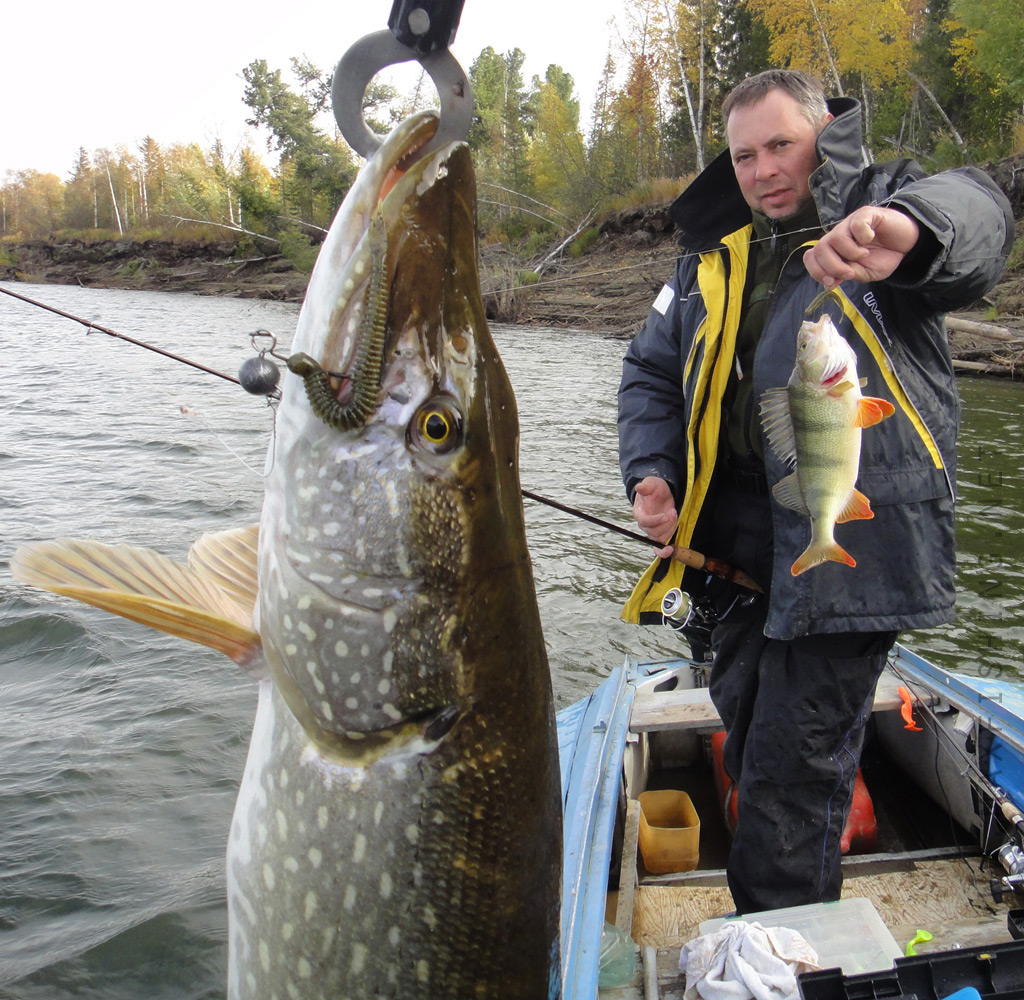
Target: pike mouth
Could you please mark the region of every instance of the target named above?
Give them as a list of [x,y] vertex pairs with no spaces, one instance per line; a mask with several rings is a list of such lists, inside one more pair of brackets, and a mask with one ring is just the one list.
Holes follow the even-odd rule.
[[[402,204],[418,196],[418,190],[402,180],[407,176],[415,182],[435,165],[439,176],[452,146],[446,146],[424,159],[419,170],[420,152],[433,137],[438,127],[437,115],[429,113],[408,120],[397,128],[362,171],[340,211],[341,218],[356,221],[355,232],[338,234],[342,248],[355,239],[342,279],[328,289],[337,301],[330,321],[332,335],[315,356],[299,351],[288,358],[288,369],[302,378],[307,399],[314,414],[329,427],[344,432],[363,428],[380,405],[394,262],[391,228],[399,216]],[[341,341],[332,345],[335,335]]]

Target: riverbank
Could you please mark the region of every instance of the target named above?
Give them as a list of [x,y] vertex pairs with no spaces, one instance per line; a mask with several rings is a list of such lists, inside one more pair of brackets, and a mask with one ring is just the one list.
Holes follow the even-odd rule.
[[[484,246],[481,251],[481,279],[489,319],[500,322],[588,330],[608,336],[631,337],[647,316],[651,303],[671,273],[678,252],[674,227],[664,206],[621,213],[604,222],[585,253],[575,257],[565,251],[551,262],[521,260],[500,246]],[[126,239],[113,241],[54,240],[4,244],[0,251],[0,280],[113,288],[153,290],[301,302],[309,278],[280,253],[240,252],[236,243]],[[1009,271],[989,295],[956,317],[1000,328],[988,336],[984,328],[951,329],[951,345],[962,370],[990,374],[1024,374],[1024,265]]]

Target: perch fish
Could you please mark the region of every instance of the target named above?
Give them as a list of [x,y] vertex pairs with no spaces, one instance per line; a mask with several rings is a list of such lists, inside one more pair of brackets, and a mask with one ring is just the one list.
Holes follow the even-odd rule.
[[833,538],[836,523],[874,517],[867,497],[855,488],[859,468],[862,431],[894,413],[894,406],[884,399],[862,396],[854,352],[826,314],[814,322],[804,321],[798,333],[796,361],[787,386],[765,390],[761,402],[762,425],[770,448],[794,470],[773,487],[772,494],[779,504],[811,518],[811,541],[790,569],[794,577],[829,560],[855,567],[855,559]]

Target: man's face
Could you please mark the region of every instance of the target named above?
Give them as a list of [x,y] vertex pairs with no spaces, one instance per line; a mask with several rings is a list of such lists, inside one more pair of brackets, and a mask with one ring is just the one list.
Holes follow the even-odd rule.
[[[814,147],[818,131],[802,113],[797,101],[782,90],[774,90],[758,103],[733,109],[729,117],[726,131],[734,170],[743,196],[751,208],[776,220],[794,215],[810,197],[809,176],[820,164]],[[821,125],[832,119],[827,114]]]

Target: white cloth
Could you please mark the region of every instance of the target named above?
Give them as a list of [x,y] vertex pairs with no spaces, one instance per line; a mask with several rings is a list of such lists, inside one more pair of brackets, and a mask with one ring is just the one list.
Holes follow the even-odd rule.
[[816,952],[798,932],[782,927],[765,928],[756,922],[730,920],[713,932],[697,937],[683,946],[680,958],[680,970],[686,974],[685,1000],[795,1000],[798,996],[796,975],[818,968]]

